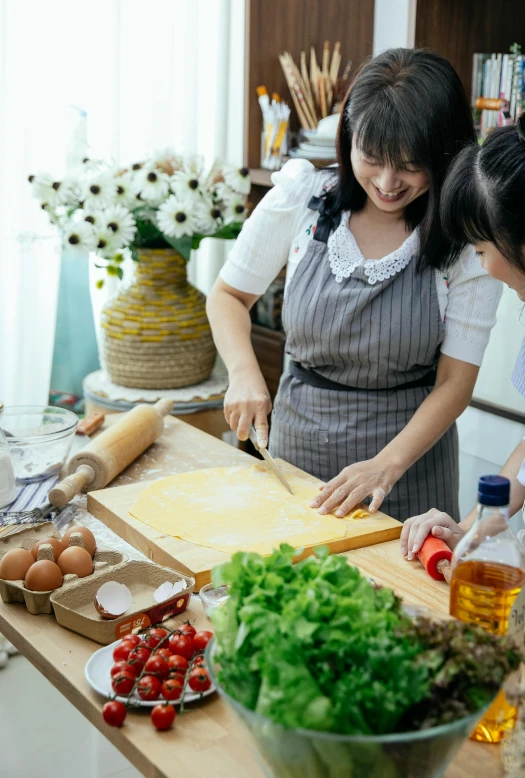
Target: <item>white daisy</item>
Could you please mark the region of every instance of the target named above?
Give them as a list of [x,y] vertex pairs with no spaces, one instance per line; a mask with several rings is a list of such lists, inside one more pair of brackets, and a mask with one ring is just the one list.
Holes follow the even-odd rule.
[[204,199],[195,212],[195,220],[198,230],[203,234],[210,235],[215,233],[221,228],[223,221],[222,216],[222,212],[219,206],[208,199]]
[[133,176],[131,172],[127,172],[114,178],[114,182],[115,186],[114,203],[119,204],[127,208],[136,208],[140,201],[137,201],[133,185]]
[[69,251],[80,254],[88,253],[94,249],[95,243],[93,228],[90,224],[82,220],[77,222],[70,222],[67,226],[64,233],[64,248]]
[[53,184],[60,182],[55,182],[52,176],[47,173],[42,173],[35,175],[30,175],[28,179],[31,185],[33,197],[40,201],[44,209],[55,208],[59,203],[58,187],[54,188]]
[[247,208],[245,200],[242,194],[233,193],[224,199],[225,207],[224,217],[227,224],[234,222],[241,222],[245,220],[247,216]]
[[171,195],[166,202],[161,205],[157,214],[157,218],[159,229],[166,235],[170,237],[180,238],[186,235],[193,235],[196,230],[196,225],[192,216],[185,204],[180,202],[174,195]]
[[136,224],[134,219],[129,210],[118,204],[107,208],[101,215],[104,228],[105,227],[113,233],[114,245],[115,248],[120,248],[128,245],[132,242],[136,232]]
[[245,167],[239,168],[233,165],[225,165],[222,171],[225,182],[230,187],[236,192],[247,195],[250,191],[251,187],[251,183],[249,173],[249,169]]
[[202,174],[197,170],[185,165],[182,169],[175,172],[172,176],[170,180],[171,191],[182,201],[189,199],[195,201],[202,197]]
[[169,191],[169,176],[165,173],[151,166],[144,166],[135,172],[133,181],[135,193],[140,196],[143,200],[150,204],[158,204],[165,198]]
[[113,202],[115,191],[115,186],[113,177],[106,174],[100,174],[88,178],[82,183],[81,194],[84,209],[90,212],[96,211]]
[[94,251],[104,257],[109,256],[119,247],[114,239],[114,233],[103,224],[100,225],[96,224],[92,229],[94,240]]

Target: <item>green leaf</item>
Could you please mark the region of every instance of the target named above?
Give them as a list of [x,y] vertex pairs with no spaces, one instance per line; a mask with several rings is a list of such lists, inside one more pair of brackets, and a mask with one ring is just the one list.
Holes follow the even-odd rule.
[[183,256],[186,261],[189,261],[191,253],[192,245],[192,240],[191,236],[185,236],[181,238],[173,238],[164,236],[169,245]]

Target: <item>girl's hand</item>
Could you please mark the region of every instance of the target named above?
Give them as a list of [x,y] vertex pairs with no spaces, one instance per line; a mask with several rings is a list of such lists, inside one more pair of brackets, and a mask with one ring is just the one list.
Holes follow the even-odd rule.
[[423,515],[410,518],[404,523],[401,535],[401,552],[411,561],[421,548],[426,537],[430,534],[444,541],[453,549],[464,535],[463,531],[449,515],[436,509],[432,509]]
[[357,463],[345,468],[338,476],[322,487],[320,495],[312,502],[311,507],[320,508],[319,513],[325,515],[337,509],[335,515],[341,518],[345,516],[368,496],[373,497],[368,510],[371,514],[378,510],[384,499],[389,493],[400,476],[382,465],[379,457],[373,459]]
[[268,417],[272,408],[269,392],[263,377],[258,370],[249,370],[244,372],[230,375],[229,387],[226,393],[224,403],[224,414],[227,422],[236,434],[239,440],[244,441],[248,439],[252,424],[256,429],[259,446],[265,448],[268,443]]

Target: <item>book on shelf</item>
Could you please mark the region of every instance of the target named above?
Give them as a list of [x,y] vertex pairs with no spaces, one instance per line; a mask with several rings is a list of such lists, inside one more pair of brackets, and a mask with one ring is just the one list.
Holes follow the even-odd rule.
[[[483,139],[492,128],[514,122],[524,110],[525,94],[525,55],[508,53],[474,53],[473,58],[473,69],[471,99],[472,107],[478,120],[478,130],[480,135]],[[476,105],[480,98],[485,98],[485,106],[487,100],[498,101],[498,109],[488,109],[476,110]]]

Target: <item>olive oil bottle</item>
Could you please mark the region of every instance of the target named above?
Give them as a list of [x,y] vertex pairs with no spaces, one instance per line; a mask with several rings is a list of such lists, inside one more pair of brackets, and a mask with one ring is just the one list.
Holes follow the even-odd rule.
[[[486,476],[480,479],[478,493],[478,513],[474,524],[455,549],[452,561],[452,576],[450,586],[450,614],[462,621],[477,624],[487,631],[501,635],[510,634],[521,644],[525,639],[525,550],[511,528],[509,522],[510,482],[501,476]],[[507,703],[502,689],[472,734],[472,738],[483,742],[498,743],[516,724],[517,709]]]

